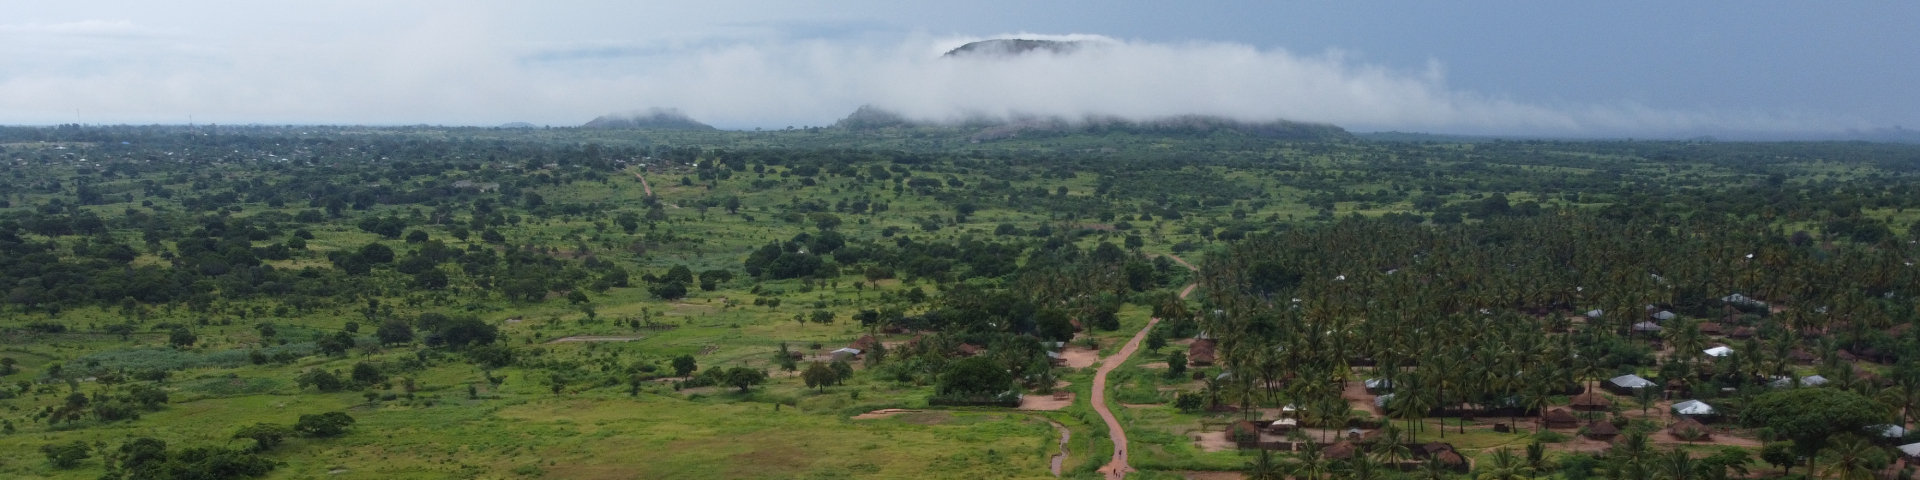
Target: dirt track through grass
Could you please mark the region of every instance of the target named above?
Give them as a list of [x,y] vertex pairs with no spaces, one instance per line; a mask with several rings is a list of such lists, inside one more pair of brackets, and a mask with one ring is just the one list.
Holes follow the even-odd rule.
[[[1138,332],[1117,352],[1105,360],[1097,370],[1092,386],[1092,406],[1107,424],[1114,447],[1114,454],[1109,463],[1099,469],[1108,480],[1119,480],[1125,478],[1126,474],[1135,471],[1129,465],[1127,457],[1128,440],[1123,427],[1106,404],[1107,378],[1110,372],[1123,364],[1138,348],[1143,340],[1158,322],[1160,318],[1149,318],[1148,324]],[[1197,286],[1196,282],[1185,287],[1180,293],[1180,298],[1185,299]],[[1190,270],[1195,268],[1176,256],[1167,255]]]

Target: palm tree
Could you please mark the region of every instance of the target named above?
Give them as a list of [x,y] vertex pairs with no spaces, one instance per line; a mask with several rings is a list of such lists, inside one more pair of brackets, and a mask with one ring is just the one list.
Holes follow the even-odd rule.
[[1832,442],[1830,446],[1821,452],[1825,465],[1821,471],[1826,477],[1841,480],[1874,480],[1874,464],[1879,454],[1875,446],[1863,439],[1849,435]]
[[1667,454],[1661,455],[1657,458],[1655,476],[1661,480],[1695,480],[1700,478],[1700,464],[1693,459],[1687,452],[1675,446]]
[[1374,452],[1380,462],[1389,466],[1396,465],[1401,461],[1411,458],[1412,454],[1410,449],[1406,445],[1403,436],[1410,435],[1389,423],[1380,430],[1380,436],[1378,441],[1375,445]]
[[1426,461],[1422,463],[1414,478],[1418,480],[1447,480],[1451,475],[1448,465],[1436,456],[1430,456]]
[[1484,471],[1477,476],[1477,480],[1531,480],[1532,469],[1525,464],[1520,457],[1516,456],[1510,448],[1502,447],[1494,452],[1490,458],[1490,463]]
[[1345,462],[1344,475],[1338,476],[1344,480],[1381,480],[1386,478],[1387,472],[1365,455],[1355,455]]
[[1290,469],[1296,478],[1317,479],[1329,473],[1328,462],[1324,456],[1320,444],[1308,441],[1301,443],[1302,447],[1295,455]]
[[1286,465],[1274,462],[1271,451],[1262,449],[1256,460],[1246,463],[1246,480],[1285,480],[1287,473]]

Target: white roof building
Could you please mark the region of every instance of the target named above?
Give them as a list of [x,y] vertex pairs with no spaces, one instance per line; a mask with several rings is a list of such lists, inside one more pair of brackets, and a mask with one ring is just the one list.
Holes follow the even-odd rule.
[[1663,310],[1658,312],[1651,315],[1651,317],[1660,320],[1664,321],[1676,319],[1677,315],[1670,311]]
[[1903,454],[1909,457],[1920,457],[1920,443],[1914,443],[1912,444],[1908,444],[1897,447]]
[[1638,376],[1630,374],[1624,375],[1610,379],[1609,382],[1621,388],[1644,388],[1658,386],[1654,382]]
[[1673,405],[1673,412],[1678,415],[1696,416],[1709,415],[1713,415],[1715,411],[1711,406],[1698,400],[1688,400]]
[[1734,353],[1734,350],[1725,346],[1717,346],[1713,348],[1707,349],[1703,351],[1706,355],[1714,357],[1724,357]]
[[[1820,375],[1812,375],[1805,377],[1800,377],[1798,385],[1804,387],[1812,387],[1822,385],[1829,381]],[[1773,379],[1769,384],[1770,387],[1777,388],[1790,388],[1795,386],[1794,378],[1789,377],[1772,377]]]
[[1664,330],[1664,328],[1657,324],[1652,322],[1640,322],[1632,325],[1632,330],[1636,332],[1659,332]]
[[1888,424],[1882,424],[1868,427],[1869,431],[1877,432],[1882,436],[1886,438],[1900,438],[1906,436],[1907,430],[1900,425]]

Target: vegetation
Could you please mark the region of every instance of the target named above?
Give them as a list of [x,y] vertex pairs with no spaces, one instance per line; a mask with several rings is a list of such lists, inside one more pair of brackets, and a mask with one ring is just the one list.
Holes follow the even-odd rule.
[[[11,478],[588,477],[615,470],[648,477],[1044,477],[1060,437],[1049,420],[1072,429],[1069,477],[1104,465],[1105,427],[1085,403],[1093,369],[1056,366],[1047,353],[1084,348],[1109,356],[1156,316],[1142,350],[1112,375],[1135,466],[1148,470],[1241,470],[1269,478],[1303,473],[1388,478],[1421,455],[1389,449],[1340,461],[1306,453],[1243,455],[1201,450],[1186,433],[1294,404],[1310,427],[1368,421],[1342,396],[1349,382],[1386,379],[1384,416],[1410,441],[1456,441],[1488,478],[1716,475],[1816,458],[1809,473],[1846,476],[1886,464],[1872,425],[1912,420],[1920,400],[1917,254],[1920,148],[1862,143],[1532,142],[1367,142],[1343,135],[1273,136],[1219,128],[1051,130],[983,137],[944,127],[899,124],[768,132],[302,127],[0,127],[0,274],[5,290],[0,362],[1,475]],[[1553,434],[1523,452],[1516,433],[1502,434],[1457,419],[1462,413],[1515,425],[1610,377],[1632,373],[1711,403],[1738,434],[1774,443],[1755,452],[1653,447],[1647,434],[1666,425],[1651,389],[1643,412],[1620,407],[1622,442],[1604,457],[1560,453]],[[1057,412],[1004,408],[1058,387],[1081,395]],[[889,407],[925,411],[876,421],[845,418]],[[1825,386],[1774,389],[1774,382],[1817,374]],[[1217,344],[1211,366],[1189,344],[1201,334]],[[1403,472],[1429,479],[1459,474],[1440,466]],[[1726,357],[1703,353],[1714,342],[1733,349]]]

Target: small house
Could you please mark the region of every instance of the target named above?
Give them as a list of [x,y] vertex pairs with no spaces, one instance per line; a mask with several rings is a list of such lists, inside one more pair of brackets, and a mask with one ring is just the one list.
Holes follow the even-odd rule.
[[1604,420],[1597,420],[1589,424],[1585,430],[1585,436],[1590,439],[1604,441],[1610,441],[1619,434],[1619,429],[1609,422]]
[[1707,349],[1702,352],[1708,356],[1718,358],[1725,357],[1734,353],[1734,350],[1726,346],[1722,345]]
[[858,349],[863,351],[871,349],[879,344],[878,340],[871,335],[864,335],[850,344],[848,348]]
[[1393,389],[1393,384],[1390,380],[1379,378],[1370,378],[1363,381],[1363,384],[1366,391],[1371,394],[1378,395],[1384,391],[1389,391]]
[[1723,328],[1720,323],[1710,322],[1705,322],[1698,325],[1698,329],[1702,334],[1714,336],[1723,335]]
[[[1807,387],[1813,387],[1822,385],[1828,383],[1828,380],[1818,374],[1799,378],[1798,386]],[[1793,378],[1785,377],[1777,377],[1768,385],[1773,388],[1790,388],[1795,387],[1795,382]]]
[[1550,429],[1563,428],[1578,428],[1579,420],[1566,410],[1555,408],[1544,414],[1542,420],[1546,427]]
[[1900,451],[1902,455],[1911,460],[1920,460],[1920,443],[1913,443],[1895,447]]
[[1051,366],[1057,367],[1066,366],[1066,359],[1062,356],[1060,352],[1054,351],[1047,351],[1046,355]]
[[1299,420],[1292,418],[1281,418],[1271,423],[1267,428],[1268,433],[1276,435],[1284,435],[1291,432],[1299,427]]
[[842,348],[831,351],[828,356],[834,361],[842,361],[858,357],[862,352],[862,350],[853,348]]
[[1187,354],[1187,358],[1190,365],[1200,367],[1211,366],[1217,359],[1216,355],[1217,341],[1210,338],[1199,338],[1192,343]]
[[1716,414],[1715,409],[1707,403],[1697,400],[1687,400],[1682,402],[1676,403],[1672,406],[1672,411],[1674,415],[1689,419],[1704,418],[1710,417]]
[[1692,418],[1684,418],[1668,427],[1667,432],[1676,438],[1685,441],[1702,441],[1711,439],[1711,430],[1703,424]]
[[1605,384],[1606,388],[1618,394],[1626,395],[1630,395],[1637,390],[1645,388],[1658,388],[1657,384],[1651,381],[1636,375],[1629,374],[1609,379]]
[[1632,331],[1639,333],[1658,333],[1664,330],[1665,328],[1656,323],[1648,321],[1644,321],[1632,325]]
[[982,347],[966,343],[962,343],[957,348],[958,353],[962,356],[971,357],[979,355],[985,352],[986,349]]
[[1575,410],[1580,411],[1604,411],[1610,409],[1611,403],[1609,399],[1597,392],[1589,392],[1573,397],[1570,401],[1570,407]]
[[1660,321],[1668,321],[1677,318],[1677,315],[1671,311],[1662,310],[1648,316],[1653,319]]
[[1877,433],[1882,438],[1895,440],[1903,438],[1907,434],[1907,430],[1902,426],[1894,424],[1883,424],[1866,427],[1868,431]]
[[1734,339],[1745,339],[1753,337],[1755,333],[1753,329],[1749,327],[1737,327],[1727,334],[1728,337]]
[[1355,446],[1351,443],[1346,441],[1340,441],[1329,446],[1322,450],[1322,457],[1332,460],[1344,460],[1352,458],[1356,452]]

